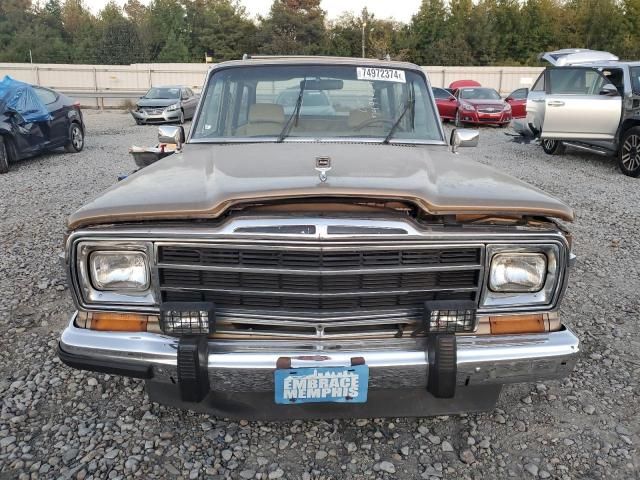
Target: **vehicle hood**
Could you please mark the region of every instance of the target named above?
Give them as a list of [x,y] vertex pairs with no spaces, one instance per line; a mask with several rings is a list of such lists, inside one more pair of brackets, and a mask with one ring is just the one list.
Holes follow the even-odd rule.
[[180,102],[180,99],[176,98],[172,99],[141,99],[137,102],[137,106],[142,107],[166,107]]
[[[183,151],[160,160],[116,184],[70,216],[68,225],[72,229],[89,225],[130,221],[216,218],[232,206],[250,201],[328,197],[400,200],[411,202],[429,214],[524,214],[549,216],[573,221],[573,211],[562,202],[527,184],[487,166],[450,152],[446,146],[411,146],[366,144],[284,143],[229,144],[225,145],[187,144]],[[326,182],[321,182],[316,166],[317,156],[331,157],[331,167]]]
[[480,83],[474,80],[458,80],[450,83],[449,88],[450,89],[455,90],[460,89],[466,87],[480,87],[481,85]]

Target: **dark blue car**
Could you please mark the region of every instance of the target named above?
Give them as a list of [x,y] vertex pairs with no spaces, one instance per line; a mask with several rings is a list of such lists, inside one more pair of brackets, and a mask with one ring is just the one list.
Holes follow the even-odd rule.
[[7,173],[10,163],[58,148],[63,148],[68,152],[80,152],[84,146],[85,127],[79,103],[62,94],[50,89],[26,84],[5,78],[0,87],[7,87],[0,91],[0,173]]

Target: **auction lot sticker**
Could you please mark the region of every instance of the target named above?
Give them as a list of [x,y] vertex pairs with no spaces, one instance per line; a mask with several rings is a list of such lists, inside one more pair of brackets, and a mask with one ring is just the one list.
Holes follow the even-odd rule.
[[404,70],[383,68],[363,67],[357,67],[357,80],[389,81],[388,82],[406,83],[405,74]]

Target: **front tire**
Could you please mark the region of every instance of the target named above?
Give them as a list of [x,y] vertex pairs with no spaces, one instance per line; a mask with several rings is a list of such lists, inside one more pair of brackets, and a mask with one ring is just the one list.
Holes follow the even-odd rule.
[[8,146],[6,141],[4,137],[0,136],[0,174],[8,173],[9,169],[9,157]]
[[565,147],[564,143],[558,140],[552,140],[546,139],[541,142],[544,152],[549,155],[562,155],[565,151]]
[[640,127],[634,127],[624,132],[621,144],[620,151],[618,155],[618,165],[623,174],[636,178],[640,176]]
[[82,129],[78,123],[72,123],[69,129],[69,138],[68,142],[64,147],[66,152],[71,153],[77,153],[83,150],[84,146],[84,133]]

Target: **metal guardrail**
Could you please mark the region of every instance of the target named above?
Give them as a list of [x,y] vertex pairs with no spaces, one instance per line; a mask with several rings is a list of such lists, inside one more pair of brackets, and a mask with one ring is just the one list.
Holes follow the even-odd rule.
[[56,90],[74,99],[96,99],[96,106],[101,109],[105,108],[104,99],[138,99],[146,93],[147,89],[143,90],[99,90],[95,91],[85,90],[70,90],[57,88]]

